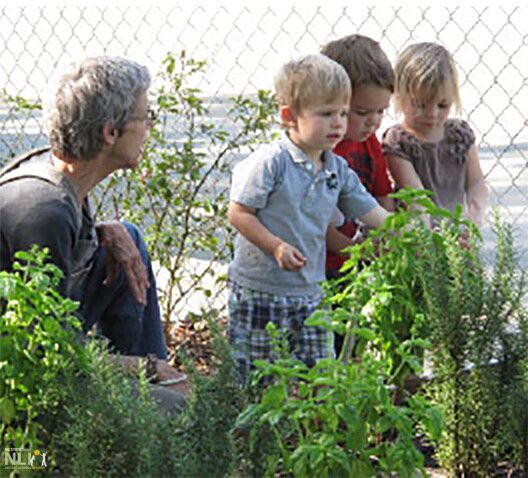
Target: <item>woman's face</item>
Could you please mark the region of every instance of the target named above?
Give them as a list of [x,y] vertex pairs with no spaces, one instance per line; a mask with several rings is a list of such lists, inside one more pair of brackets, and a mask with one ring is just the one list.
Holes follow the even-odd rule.
[[143,154],[143,150],[149,129],[152,127],[152,117],[148,105],[147,92],[143,92],[138,99],[135,111],[131,117],[122,129],[121,133],[114,144],[112,151],[112,156],[115,161],[114,170],[121,169],[135,169],[139,163],[140,159]]

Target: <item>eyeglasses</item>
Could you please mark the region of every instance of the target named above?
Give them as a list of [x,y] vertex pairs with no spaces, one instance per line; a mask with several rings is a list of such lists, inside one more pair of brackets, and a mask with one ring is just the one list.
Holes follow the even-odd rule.
[[150,108],[149,108],[144,116],[134,116],[130,117],[129,121],[145,121],[148,127],[152,127],[157,119],[157,115],[154,109]]

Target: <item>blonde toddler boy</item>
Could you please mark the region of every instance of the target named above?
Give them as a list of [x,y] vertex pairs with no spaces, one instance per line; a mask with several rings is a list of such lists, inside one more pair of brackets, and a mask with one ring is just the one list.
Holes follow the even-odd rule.
[[329,222],[336,204],[347,218],[358,218],[371,227],[380,227],[388,214],[365,189],[358,177],[348,166],[346,161],[332,153],[332,149],[343,137],[346,131],[351,92],[350,81],[346,72],[340,65],[322,54],[306,56],[284,64],[274,79],[281,121],[285,129],[280,140],[263,146],[237,165],[233,172],[228,219],[239,232],[235,244],[235,256],[229,267],[229,321],[228,334],[240,381],[246,381],[255,359],[273,359],[270,340],[264,326],[271,320],[282,334],[286,334],[292,356],[310,365],[332,353],[331,337],[324,328],[305,326],[304,321],[316,309],[322,298],[321,282],[325,280],[325,238]]

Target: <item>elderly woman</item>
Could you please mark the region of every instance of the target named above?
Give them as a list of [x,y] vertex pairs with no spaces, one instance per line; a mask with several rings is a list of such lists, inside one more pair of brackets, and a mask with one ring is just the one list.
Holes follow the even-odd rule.
[[102,335],[107,337],[113,350],[121,354],[120,360],[129,368],[136,368],[141,356],[148,356],[148,372],[163,381],[177,379],[180,375],[166,363],[167,354],[160,317],[154,277],[146,248],[138,230],[130,224],[110,223],[94,224],[87,195],[99,183],[116,170],[136,167],[142,155],[144,144],[152,119],[148,105],[147,94],[151,77],[145,67],[127,59],[105,56],[86,59],[60,75],[45,104],[44,113],[50,147],[33,151],[15,160],[0,172],[0,269],[10,270],[15,251],[28,249],[33,243],[50,248],[51,260],[64,272],[60,293],[80,301],[80,314],[85,332],[97,323]]

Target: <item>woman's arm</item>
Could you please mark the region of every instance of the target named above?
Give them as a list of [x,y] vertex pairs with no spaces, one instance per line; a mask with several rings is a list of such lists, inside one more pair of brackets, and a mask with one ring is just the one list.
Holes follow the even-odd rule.
[[[165,360],[152,358],[151,360],[155,369],[149,372],[147,369],[147,373],[152,373],[152,377],[149,377],[155,382],[162,382],[172,380],[184,379],[185,375],[169,365]],[[109,354],[109,359],[112,364],[116,366],[121,366],[125,372],[131,375],[137,375],[137,374],[141,366],[147,368],[148,359],[144,357],[125,355]]]

